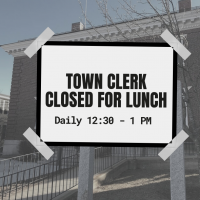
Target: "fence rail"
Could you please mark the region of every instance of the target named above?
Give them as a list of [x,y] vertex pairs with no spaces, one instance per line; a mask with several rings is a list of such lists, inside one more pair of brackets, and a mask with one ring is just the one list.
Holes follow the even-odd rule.
[[[52,147],[54,154],[48,161],[38,152],[21,156],[16,157],[9,159],[0,161],[1,172],[0,181],[0,195],[1,199],[30,199],[51,199],[54,193],[52,189],[56,186],[58,182],[59,187],[56,191],[56,196],[58,191],[61,191],[61,177],[62,175],[64,180],[68,174],[70,183],[66,182],[62,189],[63,191],[69,189],[68,187],[70,187],[72,178],[72,175],[77,168],[78,164],[79,156],[76,149],[70,147],[60,148],[56,147]],[[63,172],[69,173],[63,177]],[[70,185],[66,185],[66,183],[69,183]]]
[[[51,147],[54,152],[54,154],[48,161],[44,158],[43,158],[39,152],[34,153],[16,157],[9,159],[0,161],[0,199],[4,200],[17,199],[26,200],[30,199],[45,200],[49,200],[70,189],[78,184],[79,158],[80,153],[78,148],[70,147]],[[98,173],[106,169],[111,167],[120,161],[124,160],[128,157],[153,157],[158,156],[158,154],[163,148],[151,148],[129,147],[99,147],[95,149],[94,174]],[[185,155],[194,155],[195,151],[194,146],[192,142],[187,142],[189,143],[185,143]]]
[[[53,148],[54,154],[48,161],[43,158],[38,152],[1,161],[0,166],[2,166],[1,170],[0,181],[0,197],[2,200],[19,199],[23,200],[27,199],[47,200],[52,199],[62,193],[77,185],[78,183],[79,157],[79,152],[76,148],[72,149],[60,147]],[[103,170],[113,166],[113,165],[126,158],[126,147],[100,147],[95,149],[95,153],[94,174],[98,173]]]

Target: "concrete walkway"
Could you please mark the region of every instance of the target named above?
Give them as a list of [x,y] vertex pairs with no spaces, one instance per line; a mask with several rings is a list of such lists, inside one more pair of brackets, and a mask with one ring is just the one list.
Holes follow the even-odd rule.
[[[93,200],[171,200],[170,187],[170,174],[169,169],[164,169],[142,169],[128,170],[124,172],[114,180],[95,189],[93,196]],[[186,176],[185,174],[186,182],[186,200],[195,200],[200,199],[199,185],[198,180],[198,169],[186,169]]]
[[169,170],[148,170],[138,169],[136,170],[128,170],[124,172],[117,178],[113,181],[107,184],[105,184],[96,189],[94,192],[93,200],[123,200],[121,199],[128,200],[170,200],[170,189]]

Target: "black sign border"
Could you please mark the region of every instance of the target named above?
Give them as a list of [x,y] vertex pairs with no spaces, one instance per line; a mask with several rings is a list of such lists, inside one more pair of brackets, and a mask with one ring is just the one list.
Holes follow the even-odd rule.
[[[137,47],[135,46],[142,47],[168,47],[172,48],[171,46],[166,43],[148,42],[82,42],[60,41],[49,41],[44,44],[45,45],[66,46],[66,45],[71,46],[108,46],[129,47]],[[84,142],[49,142],[43,141],[49,146],[100,146],[127,147],[164,147],[168,144],[166,143],[112,143]],[[174,49],[173,52],[173,89],[172,110],[172,139],[176,136],[177,112],[177,54]],[[42,47],[38,50],[37,55],[37,100],[36,119],[37,123],[36,132],[40,138],[40,134],[41,112],[41,70],[42,52]]]

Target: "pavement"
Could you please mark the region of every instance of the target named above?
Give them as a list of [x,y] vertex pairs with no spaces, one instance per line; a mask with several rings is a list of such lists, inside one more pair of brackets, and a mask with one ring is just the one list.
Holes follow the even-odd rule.
[[155,170],[131,169],[133,170],[128,170],[124,172],[117,178],[113,181],[107,184],[105,184],[96,189],[93,196],[93,200],[123,200],[121,199],[130,200],[170,200],[170,187],[169,170]]
[[[170,187],[170,169],[140,169],[128,170],[122,173],[114,180],[95,189],[93,196],[93,200],[171,200]],[[200,199],[199,182],[199,176],[198,169],[186,169],[186,173],[185,177],[186,183],[186,200],[195,200]]]

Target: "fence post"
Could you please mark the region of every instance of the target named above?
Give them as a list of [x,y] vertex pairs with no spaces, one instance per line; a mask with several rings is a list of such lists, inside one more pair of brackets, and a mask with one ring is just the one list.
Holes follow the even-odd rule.
[[79,172],[79,177],[78,192],[78,196],[77,200],[92,200],[93,198],[93,184],[94,166],[94,147],[80,147],[80,153]]
[[[184,144],[183,144],[179,146],[179,147],[170,157],[170,174],[171,182],[170,180],[171,186],[171,200],[186,200],[185,181],[185,176],[184,157]],[[177,83],[177,135],[183,128],[182,109],[182,90],[181,83],[179,80]]]
[[113,147],[111,147],[111,168],[112,170],[113,162]]
[[58,147],[58,151],[57,160],[58,170],[60,171],[61,170],[62,160],[62,147],[60,147],[62,146]]

